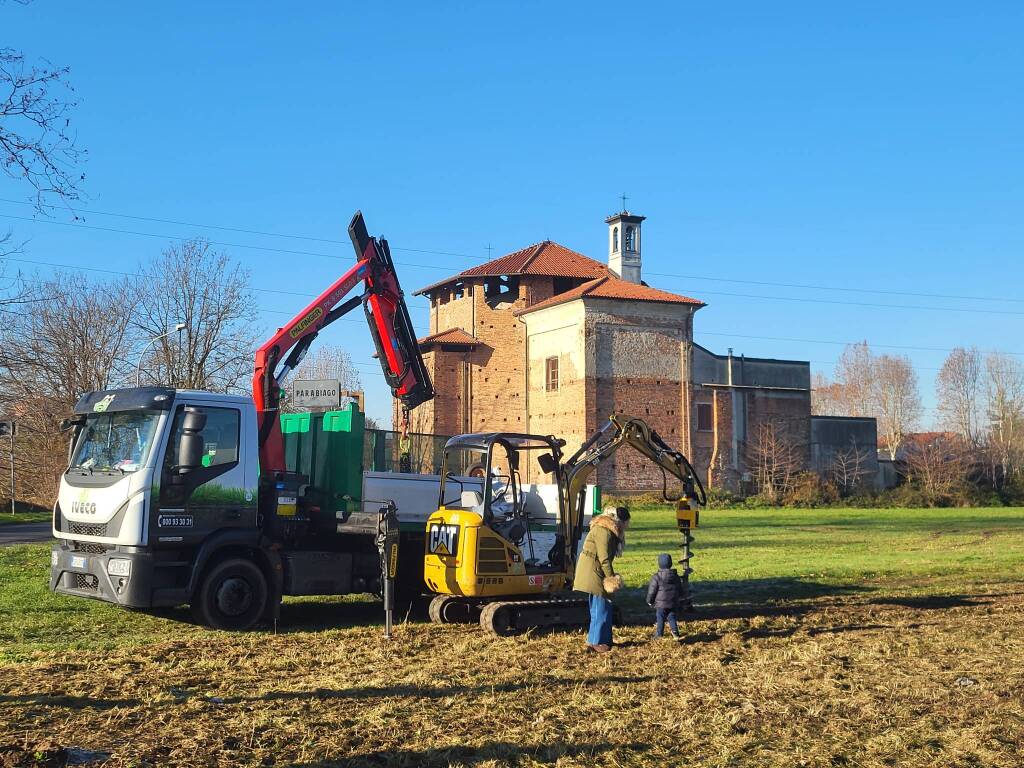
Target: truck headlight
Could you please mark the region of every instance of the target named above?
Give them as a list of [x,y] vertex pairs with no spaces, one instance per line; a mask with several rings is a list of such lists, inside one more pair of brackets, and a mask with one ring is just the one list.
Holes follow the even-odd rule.
[[109,575],[116,576],[127,577],[130,575],[131,565],[131,561],[126,559],[109,559],[107,565],[107,571]]

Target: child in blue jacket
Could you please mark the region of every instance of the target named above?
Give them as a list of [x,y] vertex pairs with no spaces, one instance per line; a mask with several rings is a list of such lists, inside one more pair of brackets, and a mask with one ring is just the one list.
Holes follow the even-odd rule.
[[671,567],[672,563],[670,554],[661,554],[658,558],[659,569],[652,577],[649,583],[647,598],[648,605],[656,608],[656,625],[654,637],[658,638],[662,637],[666,620],[668,621],[673,637],[677,640],[681,640],[677,625],[676,612],[679,601],[683,593],[683,587],[678,573]]

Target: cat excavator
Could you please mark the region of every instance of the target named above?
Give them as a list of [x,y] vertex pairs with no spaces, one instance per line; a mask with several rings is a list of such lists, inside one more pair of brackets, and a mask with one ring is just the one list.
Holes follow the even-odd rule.
[[[458,435],[445,445],[438,510],[427,520],[424,569],[425,584],[434,595],[428,613],[435,623],[472,622],[475,618],[488,633],[508,635],[532,628],[583,625],[589,617],[587,599],[570,591],[583,529],[587,482],[599,465],[628,445],[662,469],[662,498],[675,504],[677,526],[682,535],[683,581],[688,580],[691,530],[698,525],[700,507],[706,505],[706,493],[688,458],[672,448],[643,420],[615,414],[571,456],[563,461],[564,440],[555,437],[505,432]],[[542,475],[554,476],[552,485],[528,486],[521,481],[521,469],[534,458]],[[557,494],[554,526],[541,492]],[[670,497],[668,474],[677,479],[681,492]],[[482,478],[468,477],[467,468],[483,466]]]

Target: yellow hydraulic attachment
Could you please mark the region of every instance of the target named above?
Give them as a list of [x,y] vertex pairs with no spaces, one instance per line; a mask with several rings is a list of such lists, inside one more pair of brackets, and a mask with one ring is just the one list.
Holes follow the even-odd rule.
[[[623,446],[629,445],[661,468],[664,479],[662,496],[676,503],[677,524],[683,536],[683,581],[689,576],[691,529],[697,526],[699,507],[706,503],[703,486],[686,457],[671,448],[643,420],[613,415],[607,424],[587,440],[574,455],[562,461],[564,441],[554,437],[514,433],[487,433],[460,435],[449,439],[444,452],[439,508],[427,521],[424,572],[426,585],[436,596],[430,606],[430,618],[437,623],[478,619],[485,629],[501,635],[532,627],[582,624],[587,618],[587,602],[570,592],[577,553],[582,534],[587,481],[599,465]],[[554,485],[524,486],[520,471],[532,471],[531,458],[538,464],[531,476],[545,480],[553,475]],[[681,493],[670,499],[667,480],[669,473],[680,483]],[[482,464],[486,468],[482,478],[468,478],[466,468]],[[551,501],[557,501],[557,518],[552,520],[547,512]],[[544,500],[541,493],[558,497]]]

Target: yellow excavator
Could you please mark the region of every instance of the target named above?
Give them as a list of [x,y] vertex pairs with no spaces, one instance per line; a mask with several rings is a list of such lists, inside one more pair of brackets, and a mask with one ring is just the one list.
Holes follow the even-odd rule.
[[[584,522],[588,480],[599,465],[628,444],[663,470],[663,499],[675,503],[677,525],[683,536],[681,562],[684,582],[689,574],[691,531],[698,523],[699,508],[706,504],[706,493],[690,462],[640,419],[613,414],[606,425],[589,438],[569,459],[562,461],[565,441],[555,437],[505,432],[468,434],[453,437],[445,445],[438,510],[427,519],[424,573],[426,585],[435,596],[428,607],[431,620],[437,623],[479,622],[486,631],[505,636],[530,628],[583,625],[588,619],[588,601],[570,591]],[[554,484],[523,485],[519,469],[534,458],[542,474],[554,476]],[[682,486],[678,495],[669,496],[669,473]],[[470,477],[470,470],[483,467],[482,477]],[[554,521],[548,510],[558,509]]]

